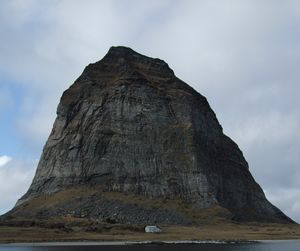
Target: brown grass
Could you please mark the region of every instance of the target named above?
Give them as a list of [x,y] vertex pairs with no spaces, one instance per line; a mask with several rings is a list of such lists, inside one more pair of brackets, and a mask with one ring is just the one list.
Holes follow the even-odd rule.
[[125,226],[119,225],[107,226],[100,231],[86,231],[79,227],[75,227],[68,231],[55,229],[49,229],[33,227],[24,228],[10,227],[0,227],[0,243],[15,242],[32,242],[55,241],[82,241],[86,240],[95,241],[133,241],[156,240],[160,241],[167,240],[171,240],[175,241],[182,240],[261,240],[266,239],[270,240],[275,239],[300,239],[300,227],[297,225],[291,225],[269,224],[259,225],[255,224],[251,225],[231,224],[215,224],[213,225],[204,225],[200,227],[176,226],[160,226],[162,229],[162,233],[156,234],[144,233],[142,227],[135,229]]

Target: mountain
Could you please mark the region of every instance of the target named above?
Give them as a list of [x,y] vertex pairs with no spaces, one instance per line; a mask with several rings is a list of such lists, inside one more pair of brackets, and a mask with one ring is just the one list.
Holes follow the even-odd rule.
[[86,67],[81,75],[70,88],[63,93],[57,111],[57,116],[51,133],[44,148],[34,179],[28,191],[8,214],[15,217],[49,217],[70,215],[74,217],[90,218],[102,221],[125,223],[157,223],[186,224],[195,223],[202,212],[212,210],[217,215],[236,221],[293,222],[267,200],[261,188],[252,177],[247,163],[236,143],[223,133],[222,128],[204,96],[176,77],[165,61],[144,56],[127,47],[111,47],[103,59]]

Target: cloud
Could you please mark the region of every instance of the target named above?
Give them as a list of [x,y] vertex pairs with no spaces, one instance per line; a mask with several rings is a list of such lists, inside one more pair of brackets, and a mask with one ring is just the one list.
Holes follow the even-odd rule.
[[5,156],[0,156],[0,167],[4,166],[11,161],[11,157],[4,155]]
[[0,71],[8,75],[21,85],[27,88],[26,93],[21,101],[22,110],[17,120],[18,125],[25,141],[31,138],[31,143],[41,146],[49,134],[55,115],[56,107],[63,91],[70,86],[81,73],[87,64],[97,61],[104,56],[111,45],[128,44],[135,39],[136,34],[142,31],[148,19],[154,19],[153,15],[170,1],[155,1],[146,5],[135,1],[129,1],[126,5],[116,1],[91,1],[87,4],[80,1],[46,1],[41,4],[37,1],[29,1],[28,6],[19,1],[10,1],[1,6],[0,14],[2,23],[0,29],[0,35],[2,39],[0,50],[2,56],[0,60]]
[[[147,2],[130,0],[125,3],[118,1],[45,1],[31,0],[26,2],[13,0],[1,2],[0,15],[0,34],[1,38],[0,51],[0,79],[3,74],[25,90],[18,101],[20,111],[15,121],[20,139],[25,146],[36,149],[38,156],[50,132],[55,116],[55,110],[62,92],[79,76],[86,65],[102,58],[111,45],[127,45],[140,52],[150,56],[164,59],[180,78],[206,96],[223,127],[225,133],[234,139],[244,152],[252,173],[274,203],[283,208],[298,208],[296,193],[300,183],[300,172],[298,166],[300,157],[297,151],[300,147],[299,131],[300,127],[300,84],[299,68],[300,62],[300,36],[296,31],[300,25],[300,1],[283,1],[236,0],[226,1],[207,0],[167,1],[155,1]],[[0,88],[0,108],[17,104],[9,97],[11,92]],[[294,209],[287,212],[300,222],[300,217]],[[292,197],[288,197],[289,191]]]
[[[232,1],[228,2],[212,1],[185,1],[179,8],[169,15],[169,19],[158,27],[152,27],[145,36],[140,38],[143,50],[149,44],[154,44],[154,48],[146,49],[149,55],[154,49],[155,55],[165,58],[177,75],[207,97],[222,125],[225,133],[235,140],[243,151],[250,165],[250,170],[256,179],[274,203],[285,210],[295,220],[300,221],[300,217],[296,210],[287,210],[287,208],[297,208],[297,199],[295,195],[300,183],[299,157],[300,141],[299,133],[300,127],[299,95],[300,91],[299,81],[300,77],[296,68],[300,63],[300,38],[294,31],[296,26],[300,24],[299,16],[300,3],[295,1],[289,1],[284,4],[266,1]],[[270,192],[279,190],[294,194],[294,199],[285,200],[283,192]]]
[[[5,165],[0,166],[0,192],[1,196],[0,203],[0,214],[4,213],[12,208],[16,202],[28,189],[33,177],[36,168],[37,162],[36,160],[16,159],[8,158],[11,160],[7,161]],[[7,156],[2,156],[0,159],[2,159]]]
[[281,210],[289,216],[290,216],[299,223],[300,215],[300,188],[290,189],[274,188],[276,189],[270,190],[266,190],[265,192],[270,201],[276,205],[277,207],[281,208]]

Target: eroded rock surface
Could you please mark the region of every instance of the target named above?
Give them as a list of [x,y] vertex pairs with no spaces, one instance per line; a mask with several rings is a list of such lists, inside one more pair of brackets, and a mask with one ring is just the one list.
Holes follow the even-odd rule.
[[235,220],[257,220],[290,222],[290,219],[268,201],[259,185],[255,181],[249,171],[248,165],[237,145],[224,134],[215,114],[204,97],[178,78],[164,61],[143,56],[126,47],[112,47],[103,59],[87,66],[82,74],[69,89],[64,92],[57,110],[57,116],[53,129],[45,146],[33,182],[28,191],[17,204],[30,203],[30,199],[43,193],[53,193],[68,187],[84,185],[100,185],[103,190],[137,194],[152,198],[179,198],[198,209],[219,205],[231,211]]

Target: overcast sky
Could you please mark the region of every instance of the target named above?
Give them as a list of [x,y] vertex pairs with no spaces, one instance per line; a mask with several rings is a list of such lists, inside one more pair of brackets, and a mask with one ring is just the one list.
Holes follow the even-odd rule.
[[34,174],[38,160],[55,118],[55,112],[62,92],[72,84],[87,64],[100,60],[112,45],[125,45],[143,54],[165,60],[174,71],[177,76],[207,97],[211,106],[216,113],[225,133],[237,142],[249,163],[251,172],[266,194],[269,200],[295,220],[300,222],[300,69],[300,1],[254,0],[236,0],[154,1],[112,1],[6,0],[2,0],[0,7],[0,214],[10,209],[21,195],[28,189]]

